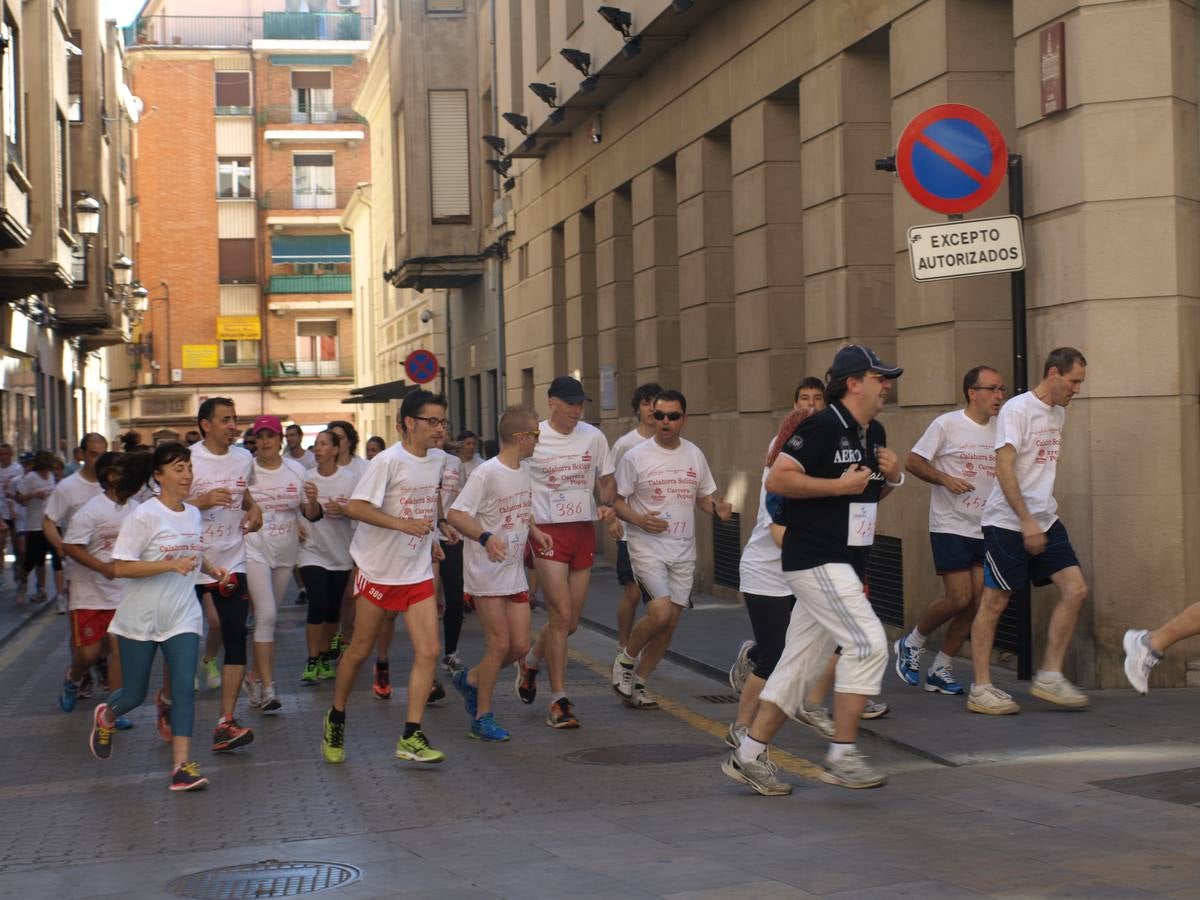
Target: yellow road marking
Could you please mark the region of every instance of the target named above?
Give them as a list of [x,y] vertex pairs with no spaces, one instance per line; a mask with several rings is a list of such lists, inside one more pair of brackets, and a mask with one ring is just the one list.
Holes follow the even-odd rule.
[[[715,738],[723,740],[728,730],[728,726],[700,714],[686,706],[663,696],[647,691],[647,694],[657,701],[661,709],[692,727]],[[770,753],[771,761],[787,772],[811,780],[819,780],[823,771],[821,767],[808,760],[772,747]],[[611,678],[611,666],[606,666],[575,649],[569,649],[568,653],[571,659],[584,666],[606,679]]]

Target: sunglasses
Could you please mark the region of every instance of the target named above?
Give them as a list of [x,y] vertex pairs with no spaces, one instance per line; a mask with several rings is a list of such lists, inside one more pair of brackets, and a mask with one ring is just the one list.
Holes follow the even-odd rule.
[[683,417],[683,413],[674,411],[670,412],[655,411],[652,415],[655,420],[659,421],[668,420],[673,422],[678,421]]
[[540,429],[535,429],[533,430],[522,431],[516,433],[516,436],[531,436],[535,438],[540,438]]

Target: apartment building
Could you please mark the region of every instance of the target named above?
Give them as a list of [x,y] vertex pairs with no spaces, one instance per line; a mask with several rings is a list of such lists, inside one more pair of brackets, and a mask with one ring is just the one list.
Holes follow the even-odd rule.
[[270,412],[314,432],[332,418],[345,418],[355,363],[349,236],[340,229],[340,219],[352,196],[370,181],[370,131],[351,105],[363,78],[375,19],[373,10],[347,0],[325,12],[280,1],[206,4],[151,0],[126,30],[131,81],[146,110],[135,133],[133,215],[138,277],[150,293],[137,347],[123,372],[113,374],[113,412],[122,428],[136,428],[147,441],[182,437],[194,424],[195,410],[206,395],[231,396],[242,419]]
[[[733,595],[740,547],[754,520],[763,452],[802,375],[822,375],[840,344],[863,341],[907,369],[884,416],[891,446],[903,455],[935,415],[960,404],[961,374],[980,362],[998,367],[1013,386],[1009,278],[1005,274],[917,285],[910,276],[905,229],[942,218],[917,205],[875,161],[893,153],[901,130],[921,110],[948,100],[973,105],[993,118],[1024,162],[1030,379],[1036,383],[1046,351],[1062,343],[1080,346],[1091,363],[1082,397],[1071,404],[1056,496],[1093,589],[1069,661],[1079,682],[1108,687],[1120,685],[1120,634],[1133,624],[1164,619],[1200,593],[1200,559],[1194,551],[1200,518],[1197,363],[1200,219],[1195,215],[1198,192],[1196,13],[1189,3],[1018,0],[626,0],[600,9],[577,0],[495,0],[498,121],[515,230],[504,272],[507,398],[543,407],[548,381],[565,370],[577,373],[597,401],[590,409],[611,437],[628,427],[626,400],[635,384],[650,379],[682,389],[689,399],[689,437],[705,449],[718,481],[741,515],[738,526],[701,528],[700,586]],[[938,591],[926,534],[927,488],[912,479],[881,507],[870,598],[890,628],[907,626]],[[1040,588],[1033,597],[1034,636],[1041,636],[1055,595]],[[1163,679],[1182,685],[1188,652],[1164,661]],[[1008,212],[1004,190],[972,215]],[[1141,447],[1152,433],[1154,467]]]

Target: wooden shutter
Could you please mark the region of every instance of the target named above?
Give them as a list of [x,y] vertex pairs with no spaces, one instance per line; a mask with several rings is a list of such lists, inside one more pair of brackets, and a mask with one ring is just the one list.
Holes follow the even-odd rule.
[[430,143],[432,200],[432,219],[436,223],[470,222],[470,186],[467,106],[467,94],[465,90],[439,90],[429,92]]
[[[79,105],[79,116],[75,121],[82,121],[83,97],[83,61],[82,56],[72,53],[67,56],[68,93],[71,98],[76,98]],[[73,30],[70,34],[72,44],[82,51],[83,45],[82,32]]]
[[331,90],[331,73],[327,71],[291,71],[291,84],[293,89]]
[[219,274],[221,283],[243,283],[254,282],[257,277],[255,261],[255,239],[219,239]]
[[219,71],[215,73],[216,107],[240,107],[245,108],[251,106],[250,93],[250,73],[237,71]]

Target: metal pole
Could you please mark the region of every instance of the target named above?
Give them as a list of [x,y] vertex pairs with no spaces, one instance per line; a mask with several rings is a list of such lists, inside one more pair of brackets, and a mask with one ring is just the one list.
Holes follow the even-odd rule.
[[[1026,327],[1026,273],[1022,270],[1011,273],[1011,305],[1014,396],[1028,390],[1027,332]],[[1019,680],[1029,680],[1032,675],[1032,605],[1031,588],[1027,585],[1014,593],[1010,601],[1016,603],[1017,619],[1017,645],[1018,663],[1017,672]],[[1019,218],[1022,230],[1024,225],[1023,179],[1023,158],[1018,154],[1009,154],[1008,175],[1010,212]]]

